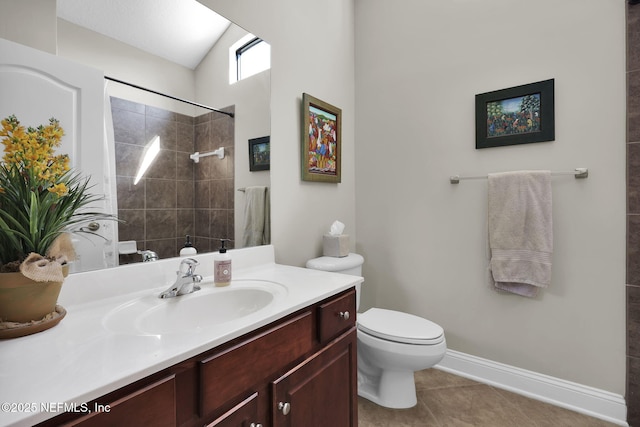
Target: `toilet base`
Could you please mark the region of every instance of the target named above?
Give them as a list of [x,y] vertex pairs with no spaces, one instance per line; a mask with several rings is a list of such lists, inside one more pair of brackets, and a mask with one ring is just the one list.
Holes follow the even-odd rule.
[[384,370],[379,376],[373,377],[358,372],[358,395],[375,403],[384,407],[396,409],[405,409],[413,407],[417,404],[417,400],[414,376],[414,372],[410,370]]
[[358,330],[357,368],[358,388],[359,395],[381,406],[396,409],[404,409],[414,407],[417,403],[416,391],[414,375],[415,371],[431,368],[442,360],[446,352],[446,342],[443,336],[439,343],[431,345],[415,345],[383,340]]

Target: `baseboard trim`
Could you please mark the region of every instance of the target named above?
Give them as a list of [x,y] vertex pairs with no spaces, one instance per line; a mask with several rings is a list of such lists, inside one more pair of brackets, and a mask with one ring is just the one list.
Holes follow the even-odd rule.
[[511,366],[452,350],[447,350],[445,357],[435,368],[471,379],[532,398],[594,417],[622,426],[628,426],[626,419],[627,408],[623,396],[613,393],[538,373]]

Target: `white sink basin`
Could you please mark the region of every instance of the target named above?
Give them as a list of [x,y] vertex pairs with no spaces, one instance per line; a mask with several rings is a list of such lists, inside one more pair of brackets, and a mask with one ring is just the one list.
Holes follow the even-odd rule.
[[229,287],[217,288],[211,283],[202,283],[200,291],[172,298],[162,299],[158,297],[161,290],[145,296],[131,300],[115,308],[104,317],[103,324],[107,329],[113,332],[137,335],[159,335],[192,333],[251,315],[264,309],[287,294],[285,287],[274,282],[253,280],[232,281]]

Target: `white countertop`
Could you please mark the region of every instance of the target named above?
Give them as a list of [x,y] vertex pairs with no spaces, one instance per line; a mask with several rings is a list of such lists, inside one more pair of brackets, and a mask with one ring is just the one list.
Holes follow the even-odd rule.
[[[233,260],[233,281],[258,280],[275,282],[285,286],[286,292],[270,305],[248,316],[218,325],[203,325],[192,333],[160,335],[139,335],[114,332],[103,325],[104,317],[115,308],[132,299],[149,294],[158,294],[174,282],[180,258],[125,266],[98,271],[72,274],[65,281],[59,302],[67,311],[66,317],[55,327],[33,335],[0,341],[0,426],[29,426],[55,416],[65,411],[65,404],[74,403],[79,406],[96,398],[224,343],[355,285],[363,278],[276,264],[272,245],[229,251]],[[195,272],[204,276],[202,288],[213,286],[213,253],[194,256],[201,263]]]

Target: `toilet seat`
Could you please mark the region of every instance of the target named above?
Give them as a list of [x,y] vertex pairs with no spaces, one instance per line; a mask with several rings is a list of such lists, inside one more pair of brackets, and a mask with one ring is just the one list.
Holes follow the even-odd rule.
[[358,329],[363,332],[376,337],[394,342],[421,345],[433,345],[441,343],[444,339],[444,329],[435,323],[420,317],[406,313],[391,310],[376,308],[372,308],[357,316]]

